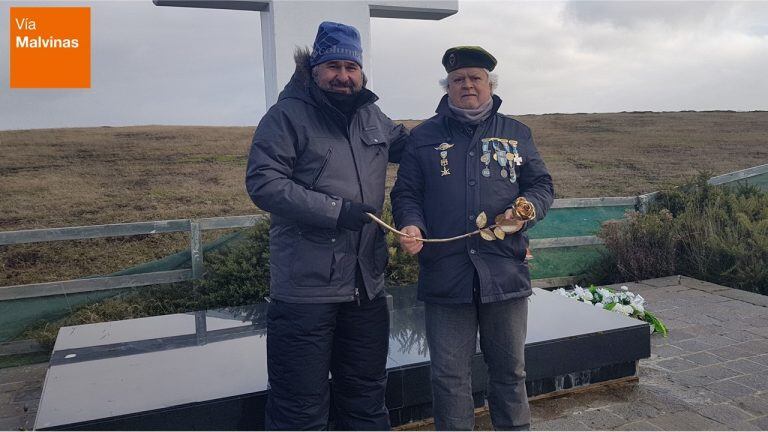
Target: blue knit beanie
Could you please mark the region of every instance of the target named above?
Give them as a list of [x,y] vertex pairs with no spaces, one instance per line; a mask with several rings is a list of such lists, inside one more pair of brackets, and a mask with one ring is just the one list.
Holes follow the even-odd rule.
[[334,60],[342,60],[353,61],[362,67],[362,49],[359,32],[354,27],[339,23],[325,21],[320,24],[310,58],[310,66],[315,66],[322,63]]

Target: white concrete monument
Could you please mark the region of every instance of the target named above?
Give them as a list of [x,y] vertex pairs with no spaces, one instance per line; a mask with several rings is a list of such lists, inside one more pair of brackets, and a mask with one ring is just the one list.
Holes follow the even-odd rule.
[[312,46],[318,26],[323,21],[334,21],[354,26],[360,31],[362,41],[364,69],[369,80],[373,78],[370,44],[370,17],[386,18],[438,20],[452,15],[458,12],[458,0],[343,0],[339,1],[257,0],[153,0],[155,5],[220,9],[248,10],[261,12],[261,22],[266,103],[267,108],[275,103],[279,92],[289,80],[295,69],[293,54],[295,47]]

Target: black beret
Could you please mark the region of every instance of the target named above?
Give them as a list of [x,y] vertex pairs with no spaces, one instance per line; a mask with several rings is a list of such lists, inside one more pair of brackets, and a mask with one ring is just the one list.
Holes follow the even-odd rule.
[[459,46],[457,47],[449,48],[445,53],[442,59],[442,63],[448,73],[460,68],[473,67],[483,68],[491,71],[495,68],[497,61],[492,55],[482,48],[478,46]]

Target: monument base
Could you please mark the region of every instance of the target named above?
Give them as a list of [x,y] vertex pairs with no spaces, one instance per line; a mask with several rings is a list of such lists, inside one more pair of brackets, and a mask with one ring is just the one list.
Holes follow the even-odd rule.
[[[36,429],[117,430],[246,430],[263,429],[267,384],[266,364],[265,303],[251,306],[69,327],[60,329],[46,378],[35,424]],[[530,300],[526,355],[527,389],[529,398],[637,375],[637,360],[650,357],[650,333],[648,324],[535,288]],[[428,351],[425,338],[423,308],[415,299],[415,287],[391,288],[392,300],[390,344],[386,400],[393,427],[432,417]],[[473,390],[476,408],[485,404],[487,370],[479,348],[473,362]]]

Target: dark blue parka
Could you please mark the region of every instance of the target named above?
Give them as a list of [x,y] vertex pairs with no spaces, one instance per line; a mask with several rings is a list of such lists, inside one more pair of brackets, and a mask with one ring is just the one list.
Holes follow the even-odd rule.
[[[544,217],[553,201],[554,193],[552,180],[534,144],[530,129],[522,123],[498,113],[501,99],[494,95],[492,115],[474,129],[453,118],[445,95],[441,101],[434,116],[413,129],[401,161],[395,185],[391,193],[394,220],[398,227],[413,225],[419,227],[427,238],[447,238],[477,230],[475,219],[480,212],[485,212],[491,225],[496,216],[512,206],[517,197],[524,196],[535,206],[538,221]],[[525,258],[528,239],[524,231],[536,222],[531,221],[516,234],[506,236],[504,240],[487,241],[476,235],[467,239],[444,243],[426,243],[418,256],[420,265],[418,297],[422,301],[436,303],[471,303],[476,289],[480,301],[486,303],[527,296],[531,293],[530,273]],[[500,138],[516,140],[523,163],[515,168],[517,180],[513,182],[501,175],[501,166],[492,159],[488,165],[490,177],[483,176],[482,171],[486,166],[482,161],[482,138]],[[450,175],[442,175],[443,166],[440,147],[442,143],[454,144],[447,152],[447,165]],[[473,283],[476,273],[479,284]]]
[[[251,199],[260,208],[271,213],[270,244],[270,296],[278,300],[294,303],[331,303],[351,301],[359,295],[373,299],[383,290],[385,269],[388,256],[384,232],[374,223],[366,224],[360,232],[338,229],[336,225],[343,199],[365,203],[379,209],[383,207],[385,182],[388,161],[398,162],[407,133],[403,127],[394,124],[374,103],[378,97],[365,88],[362,97],[368,98],[353,114],[349,123],[343,114],[331,105],[320,89],[312,82],[308,55],[297,57],[297,70],[279,97],[278,102],[269,109],[255,131],[247,167],[246,186]],[[356,269],[358,265],[364,286],[356,286]]]

